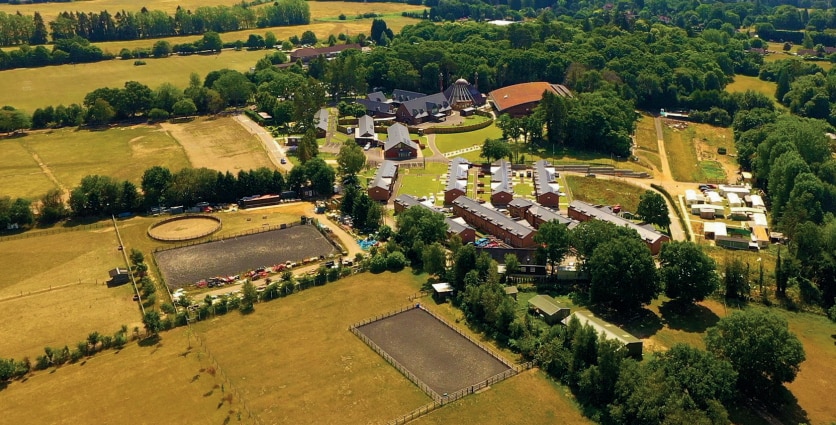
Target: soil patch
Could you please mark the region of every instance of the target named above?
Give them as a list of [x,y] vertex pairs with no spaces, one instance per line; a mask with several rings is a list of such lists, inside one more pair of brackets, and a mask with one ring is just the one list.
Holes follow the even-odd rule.
[[221,225],[220,219],[209,216],[182,216],[163,220],[151,226],[148,231],[148,235],[152,238],[165,241],[182,241],[195,239],[207,236],[220,229]]

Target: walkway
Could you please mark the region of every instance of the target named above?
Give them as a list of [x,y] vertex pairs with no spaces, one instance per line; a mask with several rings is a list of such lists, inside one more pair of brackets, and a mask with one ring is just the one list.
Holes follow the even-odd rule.
[[278,142],[272,136],[269,132],[243,114],[234,115],[234,119],[248,131],[259,138],[268,154],[269,158],[274,165],[281,170],[288,172],[292,169],[293,165],[288,161],[284,164],[281,163],[281,159],[285,158],[285,154]]
[[427,139],[428,145],[434,154],[430,157],[426,157],[427,160],[432,160],[429,162],[446,162],[447,158],[437,147],[435,142],[436,136],[435,134],[427,134]]

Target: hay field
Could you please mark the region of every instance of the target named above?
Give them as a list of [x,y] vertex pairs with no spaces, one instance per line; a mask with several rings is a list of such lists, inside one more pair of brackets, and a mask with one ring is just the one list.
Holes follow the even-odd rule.
[[[0,184],[10,195],[38,197],[56,185],[48,178],[48,174],[37,166],[35,158],[40,160],[59,185],[69,190],[77,186],[84,176],[95,174],[104,175],[123,180],[130,180],[138,184],[145,169],[155,165],[163,165],[176,170],[190,165],[182,148],[177,141],[157,126],[140,125],[129,127],[116,127],[101,131],[80,130],[68,128],[51,131],[33,132],[24,137],[2,140],[2,146],[9,146],[15,157],[0,159],[0,174],[13,176],[12,180]],[[20,187],[16,183],[21,176],[15,174],[18,166],[24,166],[25,172]],[[35,179],[36,171],[41,171],[36,184],[30,183]],[[39,184],[45,178],[50,185]],[[30,158],[26,159],[22,152],[27,152]]]
[[274,168],[257,136],[250,133],[232,117],[223,117],[214,119],[206,117],[202,117],[190,122],[174,124],[170,123],[164,123],[160,126],[177,140],[183,148],[192,166],[196,168],[204,167],[224,172],[229,171],[236,175],[239,170],[248,170],[263,167]]
[[0,142],[0,164],[0,196],[21,197],[35,199],[56,186],[43,171],[30,152],[26,150],[21,138],[2,138]]
[[195,327],[226,374],[239,389],[245,402],[264,423],[318,424],[323,423],[380,423],[392,419],[430,402],[430,398],[348,330],[349,325],[369,317],[408,305],[407,296],[417,291],[425,277],[406,271],[396,274],[386,273],[378,275],[363,274],[320,287],[313,288],[277,301],[258,304],[254,314],[244,316],[234,313],[216,321],[202,322]]
[[[38,423],[65,424],[88,423],[112,424],[125,423],[157,424],[164,423],[202,423],[207,424],[238,423],[238,412],[243,410],[241,404],[233,398],[232,403],[221,403],[222,397],[229,393],[229,388],[225,386],[226,394],[219,388],[224,382],[217,372],[212,376],[211,363],[206,354],[201,352],[191,336],[193,347],[190,351],[185,328],[164,333],[160,345],[142,347],[133,341],[120,351],[107,351],[77,364],[64,366],[53,371],[39,371],[24,382],[13,382],[0,393],[0,402],[3,406],[3,421],[7,423],[32,423],[35,411]],[[241,419],[245,423],[251,423],[244,414]]]

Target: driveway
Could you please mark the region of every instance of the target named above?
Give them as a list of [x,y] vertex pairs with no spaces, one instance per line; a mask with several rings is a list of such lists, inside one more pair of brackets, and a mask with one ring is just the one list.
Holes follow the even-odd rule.
[[[287,160],[284,152],[278,141],[276,141],[268,131],[253,121],[243,114],[234,115],[235,120],[252,134],[256,136],[262,143],[272,163],[279,169],[288,172],[292,169],[293,165]],[[285,164],[281,164],[281,159],[285,159]]]

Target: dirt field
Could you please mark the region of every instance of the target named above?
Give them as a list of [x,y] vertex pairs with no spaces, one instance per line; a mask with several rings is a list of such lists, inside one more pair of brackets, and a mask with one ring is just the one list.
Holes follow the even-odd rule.
[[205,236],[207,233],[212,232],[220,227],[220,223],[210,217],[193,216],[186,219],[182,219],[170,221],[155,226],[148,231],[153,237],[166,240],[176,240],[174,239],[185,240]]
[[299,225],[287,229],[264,232],[230,239],[157,252],[154,256],[167,285],[172,288],[185,286],[207,277],[234,275],[261,267],[273,265],[287,261],[299,261],[306,258],[332,254],[334,247],[312,226]]
[[188,123],[177,124],[163,123],[162,127],[172,135],[184,149],[193,167],[197,168],[204,167],[224,172],[229,171],[234,174],[241,170],[255,169],[261,167],[273,167],[259,140],[253,135],[249,133],[231,117],[224,117],[216,119],[200,118]]
[[451,393],[481,382],[510,368],[422,309],[417,308],[359,327],[358,330],[370,339],[439,395]]

